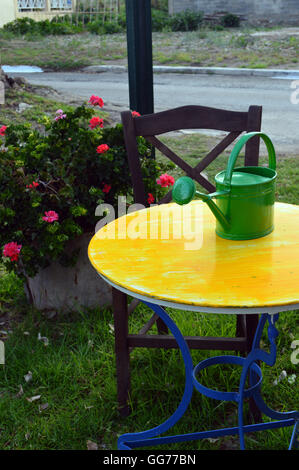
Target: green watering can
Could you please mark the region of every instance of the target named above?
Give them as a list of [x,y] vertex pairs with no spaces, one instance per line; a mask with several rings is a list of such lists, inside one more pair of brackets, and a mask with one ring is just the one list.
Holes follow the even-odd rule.
[[[216,234],[225,239],[238,240],[244,240],[262,237],[273,231],[276,174],[276,159],[274,147],[269,137],[261,132],[251,132],[242,136],[234,147],[230,155],[226,169],[215,176],[216,186],[216,192],[209,194],[200,193],[196,190],[194,181],[189,177],[185,176],[178,179],[173,186],[172,197],[177,204],[183,205],[189,203],[196,195],[207,204],[216,218]],[[269,158],[269,167],[248,166],[234,168],[239,153],[248,140],[256,136],[261,137],[266,145]]]

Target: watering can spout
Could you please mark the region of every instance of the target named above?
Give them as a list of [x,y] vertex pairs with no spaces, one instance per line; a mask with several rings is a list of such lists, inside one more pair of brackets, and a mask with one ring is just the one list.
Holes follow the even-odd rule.
[[196,191],[195,183],[190,177],[184,176],[176,181],[173,187],[172,191],[172,195],[173,201],[180,205],[184,205],[189,203],[196,196],[206,203],[224,230],[228,230],[230,226],[229,222],[223,213],[215,203],[212,198],[215,197],[220,197],[228,194],[230,190],[226,191],[220,191],[210,194],[206,194]]

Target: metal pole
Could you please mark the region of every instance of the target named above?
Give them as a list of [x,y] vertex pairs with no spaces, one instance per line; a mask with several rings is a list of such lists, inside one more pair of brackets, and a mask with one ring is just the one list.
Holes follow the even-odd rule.
[[137,111],[142,115],[146,114],[150,114],[154,112],[153,86],[152,45],[151,5],[151,0],[126,0],[127,41],[128,58],[129,93],[130,105],[130,109]]

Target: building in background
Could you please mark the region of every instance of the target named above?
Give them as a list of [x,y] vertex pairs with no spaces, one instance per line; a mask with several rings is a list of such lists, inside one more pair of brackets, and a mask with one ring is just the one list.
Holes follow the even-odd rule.
[[29,17],[37,21],[41,20],[50,19],[57,15],[62,14],[71,13],[75,11],[76,5],[76,0],[0,0],[1,5],[0,14],[0,27],[9,22],[19,18]]
[[199,12],[200,10],[206,16],[222,13],[231,13],[239,16],[247,22],[253,24],[272,24],[299,25],[299,0],[168,0],[169,8],[169,12],[171,15],[188,9]]

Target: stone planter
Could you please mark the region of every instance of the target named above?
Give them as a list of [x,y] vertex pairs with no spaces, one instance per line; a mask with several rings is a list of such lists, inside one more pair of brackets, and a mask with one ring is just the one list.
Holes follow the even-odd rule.
[[80,252],[77,263],[74,267],[63,267],[59,262],[54,262],[48,267],[42,270],[33,278],[27,278],[27,285],[25,289],[28,298],[37,309],[62,312],[78,310],[83,307],[94,308],[105,305],[111,305],[112,299],[112,289],[106,282],[102,280],[90,263],[87,253],[88,246],[93,234],[86,233],[69,243],[66,251],[70,251],[80,248]]

